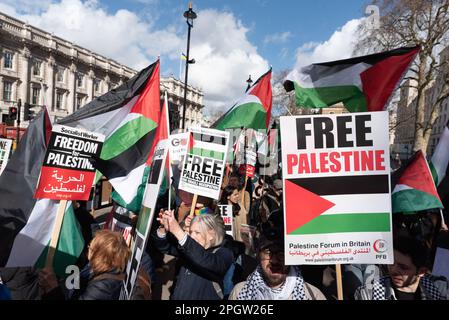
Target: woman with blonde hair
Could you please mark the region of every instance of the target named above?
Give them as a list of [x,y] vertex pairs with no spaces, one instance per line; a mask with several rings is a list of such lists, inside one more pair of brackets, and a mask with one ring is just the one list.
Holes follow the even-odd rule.
[[[74,291],[69,298],[71,300],[118,300],[121,292],[123,280],[125,279],[125,270],[130,254],[130,250],[124,238],[120,233],[109,230],[101,230],[96,232],[95,236],[88,247],[88,258],[90,267],[88,276],[84,278],[81,277],[80,285],[80,289]],[[56,299],[61,298],[62,293],[53,270],[46,268],[41,271],[39,275],[40,284],[48,299]]]
[[155,244],[160,251],[180,258],[181,262],[181,267],[179,271],[171,298],[173,300],[218,300],[223,299],[223,280],[226,273],[233,262],[233,255],[231,251],[223,246],[225,232],[223,220],[220,215],[210,214],[204,214],[196,216],[192,219],[187,233],[180,226],[174,215],[174,211],[164,211],[159,214],[158,220],[161,224],[155,237]]

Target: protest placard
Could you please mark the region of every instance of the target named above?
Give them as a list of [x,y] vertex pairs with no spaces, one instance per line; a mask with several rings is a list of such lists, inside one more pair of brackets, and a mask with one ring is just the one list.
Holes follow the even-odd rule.
[[189,144],[182,168],[181,176],[179,185],[179,189],[189,192],[196,195],[200,195],[218,200],[224,172],[226,160],[227,146],[229,139],[229,132],[203,128],[192,128],[190,131]]
[[233,236],[233,214],[232,205],[218,205],[219,211],[223,219],[225,227],[225,231],[227,235]]
[[349,264],[353,263],[372,264],[393,264],[390,181],[388,118],[388,112],[375,112],[373,113],[356,113],[340,115],[317,115],[281,117],[283,184],[284,190],[285,256],[287,265],[308,264]]
[[89,160],[94,157],[99,157],[105,137],[101,134],[86,131],[81,129],[58,125],[54,125],[47,150],[42,167],[38,185],[35,194],[35,198],[44,198],[56,200],[88,200],[93,182],[95,177],[95,169]]
[[8,161],[12,143],[12,140],[8,139],[0,139],[0,174],[2,173]]

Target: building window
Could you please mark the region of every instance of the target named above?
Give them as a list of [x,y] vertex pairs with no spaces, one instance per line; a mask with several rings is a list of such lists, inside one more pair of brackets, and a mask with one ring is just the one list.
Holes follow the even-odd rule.
[[13,54],[10,52],[4,52],[4,68],[8,69],[12,69],[13,67]]
[[3,84],[3,100],[6,101],[11,101],[12,99],[12,82],[6,81],[4,81]]
[[95,79],[94,82],[94,88],[95,92],[100,92],[100,88],[101,82],[99,79]]
[[82,88],[83,86],[83,75],[79,73],[78,72],[76,77],[77,79],[77,86],[78,88]]
[[79,109],[82,105],[83,98],[81,96],[77,95],[76,100],[76,109]]
[[59,109],[63,109],[63,93],[61,92],[57,92],[56,95],[56,108]]
[[62,68],[58,68],[57,71],[57,82],[63,82],[64,80],[64,69]]
[[32,89],[32,103],[33,105],[37,105],[39,104],[40,94],[40,88],[34,87]]
[[33,65],[33,75],[36,76],[41,76],[41,62],[36,60],[34,60]]

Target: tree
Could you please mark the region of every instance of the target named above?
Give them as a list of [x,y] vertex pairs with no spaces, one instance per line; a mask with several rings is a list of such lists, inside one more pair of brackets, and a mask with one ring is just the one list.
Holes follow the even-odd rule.
[[[362,24],[358,29],[359,40],[355,50],[356,55],[370,53],[374,50],[379,51],[390,50],[398,47],[419,45],[421,49],[411,68],[404,80],[409,79],[406,85],[416,91],[415,118],[415,127],[413,147],[413,151],[421,150],[426,151],[433,127],[440,113],[442,102],[449,97],[449,63],[448,59],[440,61],[440,53],[449,42],[449,0],[375,0],[371,3],[379,7],[380,17],[378,28],[371,28],[366,24]],[[431,88],[436,93],[431,101],[426,101],[426,91]],[[431,109],[426,118],[426,107]]]

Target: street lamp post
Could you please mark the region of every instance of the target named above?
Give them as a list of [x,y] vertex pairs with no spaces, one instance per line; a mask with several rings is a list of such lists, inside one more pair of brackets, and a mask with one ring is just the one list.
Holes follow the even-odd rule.
[[194,59],[190,60],[189,61],[190,43],[190,37],[191,29],[193,26],[193,20],[197,18],[197,14],[192,10],[192,4],[190,1],[189,6],[189,10],[185,11],[183,15],[186,19],[187,24],[188,26],[187,47],[186,65],[185,68],[186,69],[185,73],[184,92],[183,110],[182,123],[182,128],[184,131],[185,127],[185,120],[187,104],[186,101],[187,97],[187,93],[188,71],[188,67],[190,63],[195,63]]
[[251,75],[248,76],[250,77],[246,80],[247,83],[247,87],[246,92],[250,89],[251,85],[253,82],[252,78],[251,80]]

